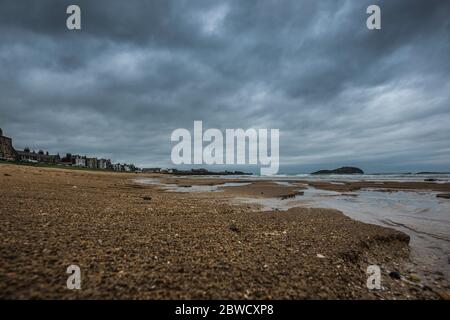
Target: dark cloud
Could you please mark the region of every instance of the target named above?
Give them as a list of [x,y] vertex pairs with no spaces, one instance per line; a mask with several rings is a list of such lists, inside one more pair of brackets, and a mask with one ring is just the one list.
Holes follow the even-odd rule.
[[[112,157],[115,161],[132,161],[141,165],[170,165],[170,134],[176,127],[191,128],[194,120],[203,120],[206,127],[227,128],[252,127],[279,128],[281,132],[281,162],[286,171],[306,170],[327,165],[350,164],[359,165],[371,171],[410,170],[426,168],[450,169],[450,77],[450,18],[450,2],[437,0],[359,1],[282,1],[187,1],[75,1],[82,8],[82,31],[68,31],[65,26],[66,7],[74,1],[4,1],[0,2],[0,126],[13,138],[16,146],[48,149],[52,152],[73,152]],[[379,4],[382,10],[382,31],[370,31],[365,27],[366,9],[369,4]]]

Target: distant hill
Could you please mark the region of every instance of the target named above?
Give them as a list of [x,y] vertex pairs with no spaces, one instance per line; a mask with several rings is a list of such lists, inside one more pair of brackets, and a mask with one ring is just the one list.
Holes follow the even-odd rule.
[[312,174],[318,175],[321,174],[364,174],[364,171],[356,167],[342,167],[340,168],[339,168],[331,170],[321,170],[311,173]]

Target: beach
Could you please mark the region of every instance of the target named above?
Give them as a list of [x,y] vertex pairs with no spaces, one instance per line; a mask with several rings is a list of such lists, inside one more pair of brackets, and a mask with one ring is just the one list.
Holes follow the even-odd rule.
[[[175,177],[168,175],[120,173],[49,168],[0,164],[0,214],[2,218],[0,248],[0,298],[5,299],[287,299],[449,299],[449,290],[446,277],[437,275],[432,282],[424,282],[411,258],[410,236],[404,232],[387,227],[355,220],[332,208],[317,208],[303,204],[282,210],[265,208],[259,203],[246,202],[241,199],[296,199],[313,185],[321,190],[353,192],[375,186],[378,182],[355,182],[340,184],[325,182],[252,180],[214,177],[198,179]],[[383,187],[387,190],[399,189],[430,190],[445,194],[450,193],[448,184],[408,182],[386,182]],[[74,264],[81,268],[81,290],[69,290],[66,286],[68,266]],[[366,271],[371,264],[381,267],[381,290],[369,290],[366,285],[368,275]]]

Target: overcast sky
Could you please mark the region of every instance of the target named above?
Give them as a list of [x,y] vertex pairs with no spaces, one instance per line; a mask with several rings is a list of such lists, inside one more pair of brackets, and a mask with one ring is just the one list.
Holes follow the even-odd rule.
[[[343,165],[356,165],[370,172],[437,170],[450,170],[450,1],[437,0],[353,1],[323,0],[295,0],[215,1],[211,0],[147,1],[34,1],[0,0],[0,126],[18,149],[28,147],[62,154],[66,152],[110,157],[113,161],[132,162],[142,166],[171,166],[170,154],[171,150],[170,133],[177,128],[192,129],[194,120],[203,120],[205,128],[280,128],[281,172],[306,171]],[[66,27],[66,6],[77,3],[82,9],[82,31],[69,31]],[[366,8],[371,4],[379,4],[382,15],[382,30],[366,29]]]

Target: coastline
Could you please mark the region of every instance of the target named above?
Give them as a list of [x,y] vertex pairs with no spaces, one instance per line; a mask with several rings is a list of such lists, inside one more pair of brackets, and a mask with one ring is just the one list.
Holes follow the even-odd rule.
[[[448,297],[446,291],[416,283],[410,279],[397,280],[390,277],[388,272],[397,271],[403,275],[409,274],[409,236],[393,229],[355,221],[335,209],[294,208],[284,212],[273,211],[259,212],[252,204],[231,204],[228,200],[246,191],[249,197],[277,197],[296,189],[277,188],[265,181],[256,186],[233,186],[225,193],[197,192],[166,192],[156,185],[145,185],[134,182],[136,174],[80,171],[8,165],[0,165],[1,202],[0,209],[2,219],[1,234],[0,296],[5,299],[23,298],[100,299],[114,298],[151,299],[417,299],[436,299]],[[65,268],[72,263],[80,265],[83,275],[83,290],[73,291],[67,290]],[[366,268],[372,264],[381,265],[383,290],[368,290]],[[196,178],[196,184],[224,183],[223,179],[200,181]],[[179,178],[179,184],[189,184],[187,180]],[[138,175],[153,178],[159,175]]]

